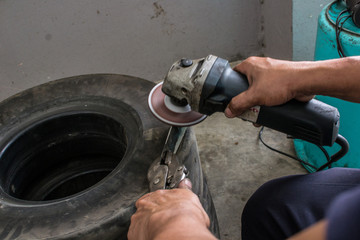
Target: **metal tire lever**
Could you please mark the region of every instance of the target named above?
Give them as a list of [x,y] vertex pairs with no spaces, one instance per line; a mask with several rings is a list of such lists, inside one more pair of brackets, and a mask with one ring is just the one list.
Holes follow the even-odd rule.
[[170,129],[160,157],[155,160],[151,165],[148,171],[147,178],[148,178],[150,191],[155,191],[159,189],[170,189],[178,187],[180,181],[184,179],[188,175],[188,171],[181,161],[177,156],[177,152],[183,140],[187,130],[187,127],[178,127],[172,126]]

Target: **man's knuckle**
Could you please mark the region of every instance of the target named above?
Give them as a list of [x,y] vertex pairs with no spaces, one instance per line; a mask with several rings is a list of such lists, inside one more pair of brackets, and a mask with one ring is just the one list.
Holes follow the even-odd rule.
[[138,209],[144,206],[149,201],[146,199],[140,199],[136,201],[135,205],[137,209]]
[[155,195],[162,195],[167,194],[165,193],[169,190],[161,189],[159,189],[155,191],[154,194]]
[[255,56],[251,56],[247,58],[246,61],[249,62],[253,62],[257,60],[259,58]]

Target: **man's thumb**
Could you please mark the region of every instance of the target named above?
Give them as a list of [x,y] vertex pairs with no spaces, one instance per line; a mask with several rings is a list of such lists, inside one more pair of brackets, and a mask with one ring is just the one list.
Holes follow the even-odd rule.
[[178,188],[187,189],[192,190],[192,184],[190,180],[191,179],[186,178],[184,179],[179,183]]
[[235,116],[235,115],[231,110],[229,106],[228,105],[224,112],[225,116],[229,118],[234,118]]

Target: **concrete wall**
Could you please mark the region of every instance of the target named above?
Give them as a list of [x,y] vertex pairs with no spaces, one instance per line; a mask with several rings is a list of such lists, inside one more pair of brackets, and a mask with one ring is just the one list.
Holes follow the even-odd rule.
[[319,0],[315,1],[311,0],[293,0],[293,56],[293,60],[314,60],[314,54],[316,38],[317,24],[318,17],[321,11],[328,3],[333,2],[332,0]]
[[231,60],[243,58],[250,55],[258,55],[262,53],[261,43],[259,39],[261,7],[259,1],[249,0],[183,0],[179,1],[161,0],[156,1],[148,0],[61,0],[1,0],[0,5],[0,100],[21,90],[52,80],[75,75],[94,73],[117,73],[131,75],[154,81],[162,78],[174,61],[182,57],[199,58],[211,53]]
[[313,56],[316,36],[317,17],[321,10],[330,0],[313,1],[309,0],[199,0],[195,1],[189,0],[174,1],[166,0],[99,0],[17,0],[1,0],[0,5],[0,100],[22,90],[48,81],[70,76],[93,73],[115,73],[131,75],[154,81],[161,79],[166,73],[172,62],[182,57],[199,58],[211,53],[230,60],[238,60],[253,55],[263,55],[281,59],[312,60]]
[[293,45],[292,40],[292,1],[286,0],[263,0],[262,3],[263,20],[262,23],[262,33],[264,37],[263,47],[263,51],[264,55],[275,58],[291,60],[292,58],[292,49]]

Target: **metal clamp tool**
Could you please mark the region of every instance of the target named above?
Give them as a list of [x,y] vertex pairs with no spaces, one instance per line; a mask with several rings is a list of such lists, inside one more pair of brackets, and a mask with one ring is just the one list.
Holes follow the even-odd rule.
[[161,156],[152,163],[148,171],[147,178],[148,178],[150,191],[155,191],[159,189],[170,189],[178,187],[180,181],[184,179],[188,175],[188,171],[185,166],[182,162],[177,156],[177,152],[184,137],[187,129],[186,127],[174,127],[174,126],[170,128]]

